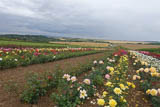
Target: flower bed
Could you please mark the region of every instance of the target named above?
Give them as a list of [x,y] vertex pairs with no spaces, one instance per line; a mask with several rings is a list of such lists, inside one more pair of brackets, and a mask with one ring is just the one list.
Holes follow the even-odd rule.
[[[77,76],[81,75],[83,73],[87,73],[93,67],[93,63],[91,62],[87,63],[89,64],[82,65],[79,67],[70,71],[65,72],[61,70],[57,69],[55,73],[49,72],[51,73],[47,73],[40,75],[36,74],[32,74],[27,80],[27,82],[25,90],[22,92],[21,97],[21,101],[27,103],[36,103],[40,96],[44,96],[49,90],[54,89],[59,91],[65,90],[70,86],[72,82],[74,82],[74,85],[78,85],[78,83],[76,77]],[[72,78],[71,77],[70,79],[71,75],[73,75]],[[69,74],[64,74],[67,73]],[[68,77],[67,79],[65,78]],[[66,89],[63,88],[65,87]],[[106,57],[105,55],[104,57]],[[70,81],[71,79],[72,81]],[[84,90],[83,92],[85,92]],[[64,95],[63,97],[65,97]],[[62,95],[62,92],[61,93]],[[53,96],[52,97],[53,99]]]
[[[115,56],[111,58],[107,58],[102,61],[95,61],[93,62],[95,67],[93,68],[91,73],[89,75],[85,76],[82,82],[78,82],[78,79],[73,79],[77,81],[73,81],[72,78],[74,78],[70,75],[66,74],[63,77],[65,82],[63,82],[64,84],[63,83],[64,88],[58,88],[62,90],[57,94],[53,93],[51,97],[55,103],[59,106],[75,107],[82,104],[86,102],[86,100],[92,99],[90,102],[91,104],[99,106],[114,107],[123,106],[127,106],[127,101],[125,98],[130,87],[131,88],[135,88],[135,87],[134,83],[127,81],[128,59],[128,58],[125,54],[127,53],[125,53],[120,56],[116,55]],[[114,62],[118,62],[118,64],[116,63]]]
[[139,51],[139,53],[141,53],[145,55],[154,57],[155,58],[160,59],[160,54],[155,53],[146,51]]
[[144,55],[144,53],[140,53],[136,51],[130,51],[130,57],[132,60],[134,67],[135,65],[136,71],[136,75],[133,76],[133,80],[134,80],[140,83],[141,88],[146,94],[151,101],[154,107],[159,107],[160,103],[160,84],[159,86],[160,80],[160,68],[159,63],[160,65],[159,61],[160,62],[159,60],[154,58],[150,56]]
[[[128,105],[127,100],[125,99],[129,90],[129,88],[135,88],[135,87],[134,83],[130,82],[127,80],[128,62],[128,58],[125,54],[121,55],[117,65],[115,64],[111,66],[115,66],[113,67],[107,66],[105,72],[105,81],[106,81],[101,92],[97,94],[98,100],[97,98],[97,103],[99,106],[114,107],[124,107]],[[109,76],[110,78],[107,77]]]
[[0,69],[10,68],[18,66],[26,66],[32,64],[43,63],[52,61],[67,58],[72,57],[85,55],[90,54],[101,52],[101,51],[105,49],[91,48],[65,48],[61,49],[41,48],[37,49],[31,48],[23,48],[19,49],[15,48],[0,48]]
[[[127,56],[125,51],[125,53],[121,53],[120,56],[116,54],[104,57],[103,60],[97,60],[93,61],[93,64],[91,64],[85,67],[77,72],[72,72],[72,71],[67,73],[57,70],[57,72],[53,74],[53,73],[46,74],[45,76],[39,76],[33,75],[28,81],[28,85],[25,91],[22,93],[21,98],[22,101],[28,103],[36,103],[39,97],[45,95],[49,90],[54,89],[54,90],[51,95],[51,98],[56,105],[61,107],[65,106],[70,107],[75,107],[80,106],[88,101],[89,101],[89,106],[96,105],[96,106],[115,107],[123,107],[128,106],[128,103],[126,97],[128,96],[128,92],[130,88],[134,88],[136,87],[133,82],[129,81],[127,72],[128,70],[128,56]],[[81,74],[86,73],[87,71],[91,71],[86,76],[81,77]],[[91,70],[92,67],[92,71],[89,70]]]

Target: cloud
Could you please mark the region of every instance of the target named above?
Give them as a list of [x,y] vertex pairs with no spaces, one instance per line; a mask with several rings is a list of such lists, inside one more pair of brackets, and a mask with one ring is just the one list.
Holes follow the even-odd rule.
[[151,1],[149,0],[89,0],[44,0],[46,1],[38,0],[0,0],[0,24],[3,26],[0,26],[0,33],[13,33],[36,34],[41,34],[55,36],[81,37],[88,38],[114,39],[121,40],[160,40],[159,34],[160,32],[160,6],[159,8],[160,1],[158,0]]

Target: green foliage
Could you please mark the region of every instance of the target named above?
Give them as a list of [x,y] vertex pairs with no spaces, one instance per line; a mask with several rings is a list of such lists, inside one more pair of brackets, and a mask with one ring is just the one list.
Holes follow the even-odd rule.
[[155,96],[157,97],[152,96],[151,99],[152,103],[154,107],[159,107],[160,103],[160,96]]
[[155,53],[159,53],[158,54],[160,53],[160,48],[147,48],[145,49],[140,49],[140,51],[147,51]]
[[[72,107],[76,107],[77,104],[80,104],[81,101],[79,97],[79,91],[76,89],[80,86],[79,85],[78,83],[74,83],[72,84],[72,82],[69,82],[65,80],[62,80],[61,83],[58,88],[59,90],[58,89],[58,94],[56,93],[52,93],[51,95],[51,99],[56,102],[56,104],[60,107],[65,107],[63,106]],[[72,87],[70,86],[72,85]]]
[[145,81],[140,84],[140,86],[144,91],[145,93],[146,91],[146,90],[150,88],[151,87],[151,83],[150,85],[146,79]]
[[39,48],[67,48],[68,46],[70,47],[72,46],[60,44],[48,43],[33,42],[29,42],[19,41],[11,41],[7,40],[9,41],[4,40],[0,40],[0,46],[3,47],[1,46],[6,47],[12,47],[13,48],[24,47]]
[[26,89],[25,89],[20,97],[21,97],[21,101],[27,103],[36,103],[38,99],[40,96],[44,96],[47,92],[49,90],[53,88],[59,87],[58,86],[60,82],[62,77],[63,71],[59,70],[57,70],[54,74],[52,73],[48,73],[50,72],[43,74],[45,75],[39,75],[36,73],[31,74],[27,81]]
[[[86,98],[88,97],[92,97],[94,95],[95,91],[95,89],[94,89],[92,84],[89,85],[85,84],[79,84],[77,81],[75,82],[68,81],[64,79],[64,80],[61,81],[61,83],[58,88],[58,92],[54,93],[51,94],[51,99],[60,107],[65,107],[63,106],[70,107],[75,107],[79,104],[80,104],[85,101]],[[83,98],[80,98],[80,92],[81,90],[85,90],[87,93],[87,97]]]
[[92,83],[96,86],[102,86],[104,82],[103,75],[101,72],[102,71],[97,70],[96,71],[92,71],[94,72],[88,77],[94,82]]
[[8,81],[4,84],[4,88],[7,92],[11,92],[17,94],[18,94],[18,84],[14,81],[10,80]]
[[[81,98],[80,97],[80,90],[86,90],[87,94],[87,97],[92,97],[95,93],[95,88],[94,84],[99,84],[102,85],[103,83],[103,78],[102,80],[103,73],[101,73],[96,77],[95,78],[96,83],[93,82],[95,81],[92,81],[90,85],[84,84],[79,83],[78,81],[72,82],[73,81],[68,81],[62,78],[64,73],[67,73],[65,72],[64,72],[58,68],[57,68],[56,72],[52,73],[49,73],[49,72],[42,75],[36,74],[36,73],[28,75],[27,85],[21,96],[21,101],[27,103],[36,103],[39,98],[39,97],[44,95],[50,90],[55,89],[56,91],[51,94],[51,99],[60,107],[65,107],[63,106],[71,107],[75,107],[79,104],[85,101],[86,97],[85,99]],[[72,69],[69,71],[66,72],[70,74],[71,75],[78,76],[84,72],[90,71],[93,65],[93,62],[88,62],[88,64],[82,65],[74,69]],[[97,74],[93,75],[96,76],[96,75]],[[79,91],[78,89],[79,87]],[[98,75],[98,72],[97,73]]]
[[[26,66],[32,64],[37,64],[41,63],[50,62],[52,61],[64,59],[74,57],[82,56],[92,54],[98,53],[103,51],[81,51],[79,52],[63,52],[59,53],[56,55],[54,55],[54,54],[50,52],[50,53],[47,54],[49,55],[40,54],[42,55],[35,56],[34,53],[25,52],[17,55],[17,54],[14,55],[11,53],[4,57],[0,56],[4,59],[1,61],[0,62],[0,69],[12,68],[15,67],[19,66],[23,65],[21,66]],[[26,58],[24,58],[22,60],[22,56]]]

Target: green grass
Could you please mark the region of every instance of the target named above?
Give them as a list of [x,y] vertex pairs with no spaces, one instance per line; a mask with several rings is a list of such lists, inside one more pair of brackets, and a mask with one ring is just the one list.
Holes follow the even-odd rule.
[[72,47],[76,47],[74,46],[69,45],[57,44],[45,43],[31,42],[16,41],[8,41],[0,40],[0,46],[7,47],[31,47],[35,48],[33,47],[45,48],[49,47],[54,48],[61,48]]
[[32,42],[20,41],[16,40],[18,41],[14,40],[16,41],[12,40],[4,40],[0,39],[0,47],[7,47],[11,48],[20,47],[24,47],[39,48],[65,48],[69,47],[74,48],[81,48],[79,47],[84,48],[102,48],[104,47],[100,47],[86,46],[81,46],[75,45],[63,44],[51,43],[37,42]]
[[160,48],[151,48],[147,49],[139,49],[142,51],[147,51],[160,54]]

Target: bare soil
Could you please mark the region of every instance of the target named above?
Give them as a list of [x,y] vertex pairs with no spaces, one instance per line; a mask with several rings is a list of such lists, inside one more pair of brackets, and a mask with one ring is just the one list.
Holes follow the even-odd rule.
[[100,58],[105,55],[103,54],[105,53],[99,53],[97,54],[89,55],[78,57],[61,60],[58,61],[41,64],[29,65],[31,66],[24,67],[20,67],[11,69],[1,70],[0,73],[0,107],[53,107],[53,103],[52,102],[49,98],[48,96],[42,97],[38,102],[38,104],[33,105],[27,104],[23,104],[21,103],[19,98],[19,94],[13,93],[15,92],[10,92],[6,91],[5,84],[9,81],[15,82],[18,86],[19,89],[23,89],[26,82],[25,80],[26,75],[33,72],[42,73],[48,71],[52,71],[56,70],[57,67],[55,66],[58,66],[65,71],[70,70],[75,67],[81,66],[79,65],[81,64],[85,64],[89,62],[87,61],[91,61],[95,59]]
[[133,50],[137,49],[150,48],[160,48],[160,45],[154,45],[140,44],[130,44],[120,43],[122,44],[118,44],[116,45],[120,46],[130,49],[135,49]]
[[[152,105],[150,101],[148,99],[144,92],[141,90],[139,85],[141,85],[137,82],[135,82],[133,83],[137,86],[136,87],[135,89],[130,89],[129,94],[128,92],[127,102],[129,103],[128,107],[152,107]],[[134,74],[135,76],[136,74],[135,69],[133,68],[131,60],[129,60],[129,69],[128,74],[130,75],[128,79],[129,79],[130,82],[133,82],[132,78]]]

